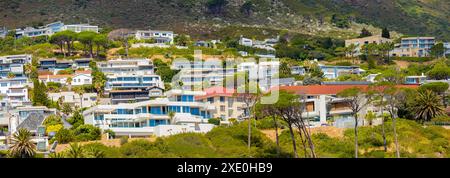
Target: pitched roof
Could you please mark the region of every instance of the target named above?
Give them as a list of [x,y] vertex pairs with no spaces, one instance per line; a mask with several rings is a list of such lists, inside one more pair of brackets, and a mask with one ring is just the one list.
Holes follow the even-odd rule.
[[[320,95],[335,95],[340,92],[347,89],[354,88],[359,88],[363,90],[367,90],[369,87],[369,85],[310,85],[308,86],[283,86],[279,87],[280,90],[288,91],[289,92],[293,92],[297,94]],[[418,88],[418,85],[397,85],[397,87],[402,88]],[[279,89],[277,87],[272,89],[273,90]]]
[[198,100],[198,99],[202,99],[210,97],[219,96],[226,96],[231,97],[235,93],[235,89],[222,87],[220,86],[214,86],[216,87],[211,87],[204,90],[205,94],[206,95],[198,96],[194,97]]
[[59,79],[64,78],[72,77],[72,75],[39,75],[39,79],[45,79],[49,78],[54,79],[61,78]]
[[75,71],[75,74],[90,74],[93,72],[90,70],[85,70],[81,71]]

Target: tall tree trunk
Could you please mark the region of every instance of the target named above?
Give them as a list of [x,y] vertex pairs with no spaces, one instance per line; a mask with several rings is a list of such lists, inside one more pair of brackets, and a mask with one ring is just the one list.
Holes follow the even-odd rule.
[[387,144],[385,130],[385,123],[383,115],[382,118],[382,135],[383,139],[384,151],[387,152]]
[[297,148],[296,147],[296,143],[292,127],[292,124],[289,124],[289,128],[290,134],[292,141],[293,147],[294,157],[297,158],[298,158]]
[[[316,158],[315,149],[315,147],[311,138],[311,136],[309,132],[306,128],[306,127],[303,127],[303,130],[305,134],[306,138],[308,142],[308,144],[310,148],[311,157],[314,158]],[[305,124],[302,120],[304,126],[305,126]],[[309,128],[309,123],[308,126]]]
[[393,127],[394,137],[396,149],[396,154],[397,158],[400,158],[399,146],[397,137],[396,128],[396,120],[394,116],[393,118]]
[[271,116],[273,117],[275,128],[276,143],[277,147],[277,157],[281,156],[280,155],[280,151],[281,153],[280,148],[279,142],[278,131],[278,123],[276,119],[276,116],[275,115]]
[[354,114],[355,124],[354,132],[355,136],[355,141],[354,139],[355,145],[355,158],[358,158],[358,133],[357,129],[358,125],[358,121],[357,114]]
[[308,153],[307,149],[306,142],[303,137],[301,126],[300,126],[297,124],[295,124],[297,127],[299,131],[298,134],[299,132],[300,140],[301,140],[304,152],[304,157],[307,158],[308,156],[307,152]]
[[90,58],[93,58],[93,44],[89,44],[90,50]]
[[384,151],[387,152],[387,144],[385,130],[385,123],[383,115],[382,106],[383,101],[383,97],[382,96],[380,106],[379,108],[382,121],[382,135],[383,139]]
[[248,150],[250,153],[251,149],[251,119],[249,115],[248,122]]

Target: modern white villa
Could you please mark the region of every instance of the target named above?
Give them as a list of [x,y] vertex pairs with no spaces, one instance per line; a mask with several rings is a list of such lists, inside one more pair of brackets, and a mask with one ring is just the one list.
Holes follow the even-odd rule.
[[173,31],[169,31],[151,30],[138,30],[135,35],[135,38],[138,40],[144,40],[153,39],[157,42],[155,43],[162,43],[173,44],[175,35]]
[[[213,124],[208,124],[208,119],[212,117],[214,106],[201,102],[195,101],[195,96],[203,93],[199,92],[176,90],[166,92],[167,98],[157,98],[153,100],[149,100],[135,103],[122,103],[114,105],[97,105],[83,112],[86,124],[90,124],[99,127],[103,130],[110,129],[120,136],[139,137],[146,137],[151,135],[164,136],[184,132],[206,132],[213,128]],[[171,112],[175,113],[173,117],[169,116]]]

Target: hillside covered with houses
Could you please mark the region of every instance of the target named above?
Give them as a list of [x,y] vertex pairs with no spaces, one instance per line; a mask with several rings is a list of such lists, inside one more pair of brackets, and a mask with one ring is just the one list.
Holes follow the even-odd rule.
[[[445,33],[430,32],[399,34],[386,27],[376,29],[361,27],[347,38],[303,33],[297,31],[256,29],[254,34],[240,33],[238,28],[227,36],[181,33],[174,28],[114,28],[99,25],[98,20],[87,23],[70,23],[59,21],[20,28],[5,27],[0,33],[0,156],[19,157],[232,157],[449,157],[450,122],[448,100],[450,69],[450,44]],[[27,155],[16,152],[20,134],[25,134],[31,143]],[[141,152],[130,155],[126,149],[147,145]],[[96,1],[78,1],[80,8],[88,8]],[[166,144],[168,150],[163,150],[157,144]],[[215,7],[216,13],[229,10]],[[86,150],[76,155],[72,149]],[[12,10],[26,6],[19,3]],[[248,14],[259,12],[249,9]],[[196,146],[187,140],[195,140]],[[226,6],[235,6],[234,1]]]

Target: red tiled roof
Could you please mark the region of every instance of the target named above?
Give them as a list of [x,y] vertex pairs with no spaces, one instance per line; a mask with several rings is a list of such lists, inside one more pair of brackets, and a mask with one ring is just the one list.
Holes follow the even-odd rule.
[[53,79],[58,78],[65,78],[72,77],[72,75],[39,75],[39,77],[37,78],[41,79],[45,79],[49,78]]
[[81,71],[75,71],[75,74],[90,74],[93,72],[90,70],[85,70]]
[[[297,94],[320,95],[335,95],[340,92],[347,89],[354,88],[359,88],[363,90],[367,90],[369,87],[369,85],[310,85],[308,86],[283,86],[279,87],[280,90],[288,91],[289,92],[293,92]],[[420,86],[418,85],[397,85],[397,87],[402,88],[417,88]],[[278,88],[273,88],[272,90],[275,89],[275,90]]]
[[219,96],[225,96],[232,97],[235,92],[235,90],[230,88],[220,87],[221,86],[217,86],[215,87],[211,87],[204,90],[204,91],[206,94],[202,96],[196,96],[195,99],[198,100],[210,97]]

